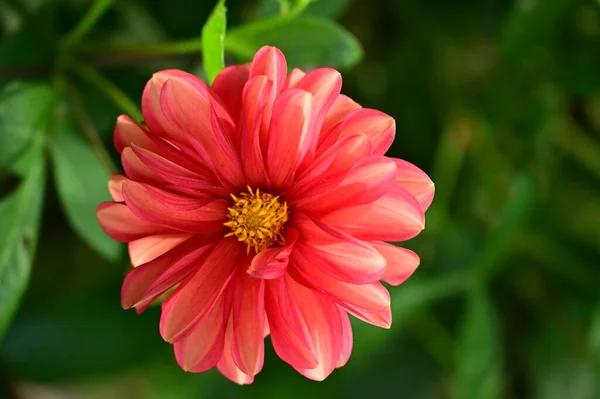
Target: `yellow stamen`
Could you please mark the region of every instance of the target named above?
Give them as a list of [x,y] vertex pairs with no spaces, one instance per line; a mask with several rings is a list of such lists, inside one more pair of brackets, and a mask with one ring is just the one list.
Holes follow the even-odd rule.
[[271,247],[276,244],[284,244],[284,239],[283,234],[284,226],[288,219],[288,212],[287,203],[279,201],[279,197],[268,193],[260,192],[259,189],[254,190],[248,186],[248,192],[244,192],[237,196],[230,194],[233,201],[232,207],[228,208],[229,212],[229,221],[223,224],[232,230],[224,236],[228,237],[236,235],[238,241],[247,243],[247,252],[249,253],[251,248],[258,252]]

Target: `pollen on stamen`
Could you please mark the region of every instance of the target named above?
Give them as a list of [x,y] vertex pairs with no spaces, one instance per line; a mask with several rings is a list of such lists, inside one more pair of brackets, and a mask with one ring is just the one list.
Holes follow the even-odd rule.
[[225,237],[235,236],[239,241],[247,244],[247,253],[252,249],[257,253],[276,244],[285,244],[283,234],[284,226],[288,219],[288,210],[286,202],[280,202],[279,197],[268,193],[261,193],[258,189],[254,190],[248,186],[248,192],[241,193],[237,196],[233,194],[229,194],[233,200],[233,206],[229,208],[229,220],[223,224],[230,228],[231,232],[225,234]]

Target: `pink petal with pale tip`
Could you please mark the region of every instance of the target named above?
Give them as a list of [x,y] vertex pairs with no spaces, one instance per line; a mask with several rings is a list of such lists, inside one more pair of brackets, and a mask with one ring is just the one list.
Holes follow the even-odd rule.
[[395,122],[393,118],[382,112],[373,109],[363,108],[359,108],[349,113],[343,121],[330,131],[320,138],[323,143],[330,135],[339,140],[345,137],[362,133],[368,137],[372,144],[374,155],[383,155],[390,148],[395,136]]
[[298,237],[298,232],[289,226],[285,231],[286,235],[286,246],[282,247],[276,247],[267,249],[260,252],[254,256],[247,273],[253,277],[261,279],[273,279],[281,277],[285,274],[289,260],[289,257],[294,247],[294,245]]
[[371,242],[371,244],[380,254],[386,258],[387,262],[387,267],[382,279],[382,280],[391,285],[397,286],[407,280],[413,273],[419,265],[420,261],[419,256],[411,250],[382,242]]
[[319,219],[324,223],[341,230],[361,240],[403,241],[414,237],[424,229],[425,218],[421,207],[411,194],[399,186],[393,186],[388,193],[379,199],[369,204],[347,207],[332,212]]
[[[342,85],[342,81],[341,74],[334,69],[328,68],[318,68],[306,74],[302,80],[298,83],[297,88],[307,91],[312,94],[313,98],[312,104],[313,108],[313,113],[315,120],[315,129],[320,131],[322,122],[339,95]],[[314,140],[315,148],[318,140]]]
[[125,147],[121,154],[121,162],[126,175],[130,179],[134,181],[146,183],[159,186],[166,183],[163,178],[143,163],[137,155],[133,151],[132,147]]
[[261,145],[261,129],[263,118],[263,112],[273,90],[273,82],[269,80],[266,76],[256,76],[248,81],[244,88],[243,97],[243,102],[240,123],[237,128],[241,131],[242,142],[241,145],[241,157],[248,185],[255,187],[263,187],[267,185],[268,181]]
[[193,236],[185,233],[173,233],[171,234],[164,234],[148,236],[131,242],[128,245],[128,251],[132,265],[135,267],[153,260],[185,241]]
[[277,97],[273,106],[273,114],[269,130],[269,139],[267,157],[267,169],[275,190],[285,189],[291,185],[297,167],[310,149],[317,138],[312,125],[312,97],[310,93],[296,88],[285,92]]
[[250,64],[244,64],[242,65],[234,65],[224,68],[216,77],[212,85],[213,90],[222,100],[233,120],[239,120],[240,112],[242,105],[242,92],[245,85],[249,78],[250,68]]
[[291,72],[289,74],[284,85],[284,89],[290,89],[297,88],[299,82],[303,79],[306,74],[305,72],[297,68],[293,68]]
[[106,234],[117,241],[123,242],[127,242],[139,239],[146,236],[165,233],[171,231],[169,228],[153,224],[141,219],[132,212],[125,204],[112,202],[104,202],[99,205],[97,209],[97,217],[100,225]]
[[137,306],[142,302],[161,295],[184,279],[197,268],[196,263],[207,256],[209,251],[215,245],[200,238],[193,237],[153,260],[147,263],[138,266],[128,273],[122,286],[121,295],[121,306],[126,309]]
[[264,339],[265,309],[264,301],[265,281],[254,278],[243,272],[239,272],[234,278],[231,288],[233,292],[232,318],[233,322],[233,338],[231,347],[232,355],[235,364],[243,373],[253,376],[259,373],[263,366],[264,358]]
[[338,368],[345,366],[349,359],[352,351],[353,345],[353,335],[350,320],[346,311],[339,309],[340,314],[340,318],[342,322],[342,327],[341,331],[342,337],[342,349],[337,363],[335,367]]
[[157,149],[156,146],[148,136],[148,132],[143,129],[128,116],[124,115],[120,115],[117,120],[114,132],[113,142],[116,149],[120,154],[125,147],[135,144],[141,147],[152,151]]
[[301,212],[313,216],[321,216],[337,209],[347,206],[370,203],[384,195],[393,185],[396,168],[395,164],[387,158],[382,156],[370,156],[359,161],[352,169],[345,173],[339,173],[333,176],[316,181],[312,184],[307,184],[302,192],[295,195],[294,199],[290,201],[290,208],[296,212]]
[[367,284],[351,284],[333,278],[315,262],[309,251],[294,251],[291,258],[290,276],[303,285],[320,292],[359,318],[371,324],[385,328],[389,328],[391,324],[390,296],[388,291],[378,282]]
[[264,46],[257,51],[250,65],[250,78],[262,75],[266,76],[270,80],[274,82],[274,87],[275,93],[281,92],[287,76],[287,65],[285,57],[281,51],[274,47]]
[[181,368],[185,371],[197,372],[204,372],[215,366],[223,354],[226,328],[229,317],[231,303],[228,302],[223,294],[218,300],[215,305],[208,313],[205,318],[197,323],[190,332],[190,333],[174,343],[174,350],[176,359]]
[[395,182],[397,184],[406,190],[415,197],[420,204],[424,212],[428,209],[433,199],[435,188],[434,184],[426,173],[414,165],[406,161],[395,158],[390,158],[397,164],[397,172]]
[[345,345],[343,342],[344,336],[342,332],[344,325],[339,309],[335,303],[306,288],[288,278],[290,291],[306,324],[309,335],[315,349],[315,353],[318,363],[317,367],[308,369],[291,364],[296,370],[308,378],[313,380],[320,381],[324,380],[335,368],[340,358]]
[[290,293],[288,280],[285,276],[280,278],[266,281],[265,300],[265,306],[269,325],[271,340],[275,351],[281,359],[289,364],[299,368],[314,368],[318,366],[318,360],[316,356],[316,350],[310,336],[304,319]]
[[[155,188],[149,189],[149,187],[132,181],[126,181],[123,185],[123,195],[126,203],[133,213],[139,217],[152,223],[180,231],[205,235],[217,235],[225,230],[223,224],[226,220],[228,201],[224,200],[216,200],[202,205],[205,201],[179,197],[179,201],[184,205],[176,206],[174,202],[169,206],[165,205],[164,199],[160,200],[157,194],[162,191]],[[169,196],[173,198],[178,197],[163,191],[161,195],[165,199]],[[190,203],[196,201],[199,206],[194,209],[190,209]]]
[[200,269],[179,285],[181,286],[162,303],[162,313],[160,323],[160,333],[167,342],[175,342],[189,331],[195,323],[203,319],[212,308],[227,286],[236,269],[243,266],[242,261],[242,253],[243,247],[234,239],[230,238],[221,240],[211,252],[205,262],[196,266]]
[[233,336],[234,328],[231,314],[226,329],[223,353],[217,364],[217,368],[221,374],[233,382],[242,385],[250,384],[254,381],[254,377],[243,372],[238,368],[233,359],[232,352]]
[[289,223],[299,231],[299,238],[292,256],[296,256],[296,252],[310,258],[309,263],[313,264],[320,270],[337,280],[358,284],[364,284],[378,281],[385,271],[387,261],[373,247],[342,232],[313,221],[304,215],[298,214],[293,216]]
[[169,121],[178,126],[184,131],[188,133],[186,137],[203,158],[209,159],[214,171],[221,182],[225,185],[233,187],[243,187],[245,181],[241,167],[239,156],[232,142],[231,135],[233,127],[224,124],[212,102],[207,88],[190,79],[172,78],[164,83],[160,96],[160,102],[162,110]]
[[361,106],[349,97],[340,93],[336,98],[330,109],[328,111],[325,117],[323,124],[321,128],[321,134],[326,133],[336,125],[344,120],[349,113],[357,109],[361,108]]
[[115,174],[111,176],[111,177],[108,183],[108,189],[113,201],[118,202],[123,202],[124,200],[122,194],[122,188],[123,182],[128,179],[124,176],[119,174]]

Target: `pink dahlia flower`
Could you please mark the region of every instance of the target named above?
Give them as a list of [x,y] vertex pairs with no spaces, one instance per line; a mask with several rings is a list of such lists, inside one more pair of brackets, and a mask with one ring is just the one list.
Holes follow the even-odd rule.
[[425,173],[406,161],[383,156],[395,137],[395,122],[388,114],[362,107],[340,92],[342,84],[340,73],[327,67],[305,73],[295,68],[288,76],[285,57],[276,47],[262,47],[250,64],[226,67],[210,87],[192,75],[175,69],[156,73],[147,84],[142,97],[143,125],[138,125],[125,115],[118,118],[113,142],[121,155],[125,175],[115,175],[108,184],[114,201],[100,204],[97,215],[105,232],[117,241],[127,242],[133,269],[126,277],[122,289],[122,306],[140,312],[174,288],[162,304],[160,334],[174,346],[176,360],[185,371],[202,372],[216,366],[223,375],[240,384],[250,383],[263,366],[264,338],[269,334],[277,355],[309,379],[321,380],[346,363],[352,350],[352,332],[348,314],[380,327],[391,327],[390,295],[380,280],[396,286],[406,280],[420,263],[416,253],[384,242],[409,240],[424,228],[424,212],[432,201],[434,185]]

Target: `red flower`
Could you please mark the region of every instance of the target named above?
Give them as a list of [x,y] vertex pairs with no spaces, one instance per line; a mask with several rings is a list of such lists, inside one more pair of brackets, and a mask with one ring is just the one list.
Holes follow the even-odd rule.
[[320,381],[347,362],[352,348],[352,334],[348,313],[376,326],[391,327],[390,295],[379,279],[396,286],[406,280],[420,263],[414,252],[383,242],[409,240],[424,228],[424,212],[432,201],[434,186],[426,174],[408,162],[383,156],[395,137],[395,122],[389,115],[362,107],[341,93],[341,74],[325,67],[305,73],[295,68],[288,76],[285,57],[276,47],[262,47],[249,65],[230,66],[222,71],[211,88],[197,78],[183,71],[169,70],[155,74],[145,88],[141,102],[146,125],[140,127],[125,115],[118,119],[113,143],[121,154],[125,176],[115,175],[108,185],[114,201],[99,205],[98,218],[107,235],[127,243],[134,268],[126,277],[122,289],[122,307],[141,311],[176,286],[163,303],[160,331],[164,339],[173,344],[177,361],[185,371],[201,372],[216,366],[224,375],[239,384],[250,383],[263,366],[264,337],[270,334],[276,354],[305,376]]

